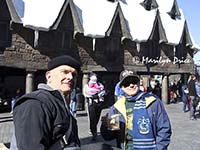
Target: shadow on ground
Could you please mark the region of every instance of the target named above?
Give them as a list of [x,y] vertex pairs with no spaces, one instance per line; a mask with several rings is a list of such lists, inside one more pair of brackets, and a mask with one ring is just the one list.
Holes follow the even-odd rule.
[[96,139],[97,140],[92,140],[92,137],[81,138],[80,141],[81,139],[81,150],[121,150],[115,146],[116,144],[116,142],[115,141],[111,141],[107,142],[103,140],[102,136],[99,133]]

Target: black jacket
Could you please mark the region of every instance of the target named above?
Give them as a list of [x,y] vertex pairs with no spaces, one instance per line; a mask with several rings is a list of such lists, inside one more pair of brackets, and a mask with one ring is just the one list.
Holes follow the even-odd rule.
[[197,96],[195,84],[196,81],[192,79],[191,79],[188,84],[188,88],[189,92],[188,95],[191,96]]
[[16,138],[17,146],[19,150],[47,150],[61,137],[65,134],[69,127],[70,115],[72,118],[72,132],[70,136],[68,141],[69,145],[80,145],[80,141],[78,137],[78,132],[76,119],[72,116],[65,104],[64,99],[61,94],[61,93],[56,90],[52,90],[50,87],[45,84],[41,84],[43,85],[39,85],[38,90],[31,93],[23,96],[19,99],[17,101],[14,107],[13,117],[14,121],[15,134]]

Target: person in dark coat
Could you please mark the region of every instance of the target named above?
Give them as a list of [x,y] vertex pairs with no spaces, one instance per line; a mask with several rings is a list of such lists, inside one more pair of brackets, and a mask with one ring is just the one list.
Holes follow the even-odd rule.
[[192,120],[196,120],[196,114],[195,116],[196,110],[196,97],[197,99],[196,85],[195,86],[196,82],[196,77],[195,75],[192,75],[191,74],[190,79],[188,83],[188,89],[189,93],[188,94],[190,98],[190,119]]
[[[144,92],[139,89],[140,81],[139,77],[131,71],[126,70],[121,72],[120,77],[120,86],[124,92],[118,99],[114,105],[110,108],[106,116],[102,117],[101,134],[105,140],[112,140],[117,139],[117,147],[119,147],[123,150],[166,150],[170,142],[171,133],[171,125],[166,111],[162,102],[159,97],[151,93]],[[118,119],[112,119],[118,115]]]
[[188,94],[189,92],[187,87],[184,83],[181,88],[182,89],[181,93],[182,92],[181,96],[182,95],[183,108],[183,112],[186,112],[190,110],[189,102],[188,98]]
[[45,85],[44,83],[38,85],[38,89],[31,93],[24,95],[16,101],[14,108],[13,115],[15,133],[12,139],[11,144],[11,149],[28,150],[49,150],[56,145],[56,149],[67,147],[80,147],[80,141],[78,135],[77,124],[76,120],[71,113],[69,109],[69,105],[70,99],[68,98],[71,90],[75,87],[76,82],[78,73],[80,70],[80,63],[72,57],[66,55],[62,55],[52,59],[48,64],[48,69],[45,76],[47,81]]

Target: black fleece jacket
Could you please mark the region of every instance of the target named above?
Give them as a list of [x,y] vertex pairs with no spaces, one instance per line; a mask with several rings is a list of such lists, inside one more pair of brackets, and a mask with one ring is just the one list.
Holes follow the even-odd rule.
[[25,95],[18,99],[14,107],[13,117],[14,121],[15,134],[18,150],[47,150],[61,137],[65,134],[69,127],[70,117],[72,118],[72,132],[70,136],[68,141],[68,145],[80,145],[80,141],[78,137],[77,123],[75,118],[71,114],[65,104],[64,99],[59,91],[53,90],[45,84],[41,84],[43,85],[39,85],[38,90],[26,95]]

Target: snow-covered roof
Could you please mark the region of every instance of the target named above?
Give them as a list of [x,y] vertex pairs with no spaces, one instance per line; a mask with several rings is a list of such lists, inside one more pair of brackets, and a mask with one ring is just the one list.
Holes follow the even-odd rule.
[[142,5],[139,4],[143,1],[139,0],[127,0],[126,3],[120,2],[121,7],[124,14],[125,19],[128,21],[128,24],[132,38],[135,40],[141,41],[146,40],[148,39],[151,33],[156,14],[156,10],[148,11],[146,11]]
[[113,3],[109,2],[106,0],[74,0],[74,2],[76,6],[76,8],[82,10],[80,11],[79,12],[79,17],[81,18],[83,27],[84,29],[84,35],[88,36],[89,35],[95,35],[104,37],[105,35],[105,33],[108,29],[110,25],[116,9],[117,5],[117,3]]
[[[140,4],[145,0],[116,0],[115,2],[111,2],[107,0],[68,0],[73,2],[81,24],[83,29],[83,34],[86,36],[97,37],[95,36],[102,37],[106,36],[106,32],[107,32],[112,23],[113,18],[116,12],[117,6],[120,5],[127,26],[132,40],[143,41],[148,40],[153,28],[153,27],[157,12],[159,10],[162,25],[166,36],[167,42],[173,44],[177,44],[180,42],[183,31],[185,20],[182,10],[180,8],[179,10],[181,14],[180,18],[176,19],[172,19],[168,13],[170,12],[174,3],[174,0],[156,0],[159,8],[148,11]],[[22,22],[24,26],[32,26],[40,28],[44,28],[49,29],[53,25],[55,21],[58,16],[61,9],[66,0],[12,0],[15,6],[17,12],[21,18]],[[189,35],[191,38],[192,39],[192,35]]]
[[24,16],[22,19],[24,25],[28,25],[38,27],[45,28],[49,28],[55,21],[58,16],[59,13],[61,9],[63,4],[64,4],[64,0],[24,0],[25,6],[24,12]]
[[168,43],[172,43],[176,44],[179,43],[180,39],[182,35],[185,20],[182,10],[178,10],[181,12],[181,17],[176,19],[177,20],[172,19],[168,13],[171,9],[174,2],[174,0],[169,0],[165,1],[161,0],[157,0],[157,2],[159,5],[159,7],[160,15],[163,27],[164,27],[168,42]]

